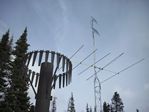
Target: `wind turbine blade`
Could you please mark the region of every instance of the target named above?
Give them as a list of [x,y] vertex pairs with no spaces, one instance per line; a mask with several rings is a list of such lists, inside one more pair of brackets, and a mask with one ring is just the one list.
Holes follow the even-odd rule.
[[28,70],[28,75],[29,79],[32,72],[31,70]]
[[55,52],[53,51],[51,51],[51,63],[54,64],[54,62]]
[[66,72],[70,71],[69,70],[69,59],[67,59],[66,64]]
[[33,59],[32,66],[34,66],[37,55],[38,51],[35,51],[34,54]]
[[58,53],[57,54],[57,68],[58,70],[61,59],[62,56]]
[[53,89],[55,89],[56,85],[56,81],[58,77],[55,75],[53,75]]
[[59,74],[59,88],[61,88],[61,81],[62,77],[61,76],[63,75]]
[[43,53],[45,51],[41,50],[38,52],[40,53],[39,56],[38,66],[42,65],[41,64]]
[[65,76],[66,74],[66,87],[68,84],[68,73],[66,72]]
[[65,62],[66,58],[63,54],[62,61],[62,70],[64,73],[65,67]]
[[49,50],[45,51],[45,62],[48,62],[49,55],[49,51],[47,51]]
[[35,86],[36,88],[37,86],[37,84],[39,80],[39,73],[36,74]]
[[30,52],[29,54],[27,66],[28,67],[32,56],[33,52]]
[[65,85],[65,73],[63,73],[63,88]]
[[34,77],[35,76],[35,72],[33,70],[32,74],[31,83],[33,83]]
[[73,63],[69,62],[69,69],[70,79],[70,83],[72,80],[72,64]]

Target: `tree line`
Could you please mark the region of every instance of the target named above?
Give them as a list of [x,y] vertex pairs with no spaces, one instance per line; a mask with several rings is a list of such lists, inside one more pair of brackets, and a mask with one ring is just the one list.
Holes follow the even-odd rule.
[[[111,100],[111,103],[104,102],[103,104],[102,111],[99,112],[125,112],[124,109],[124,105],[122,99],[121,99],[119,94],[118,92],[114,92],[114,94]],[[66,112],[76,112],[75,106],[75,102],[73,101],[75,101],[73,95],[73,93],[71,93],[71,97],[69,99],[68,106]],[[97,112],[99,111],[95,111],[95,108],[93,108],[87,104],[86,107],[86,111],[84,112]],[[52,102],[52,107],[50,112],[56,112],[56,102],[55,98]],[[136,109],[136,112],[139,112],[139,109]],[[99,103],[98,105],[100,105]]]
[[25,28],[24,32],[20,35],[19,39],[16,41],[14,47],[13,44],[13,37],[10,36],[10,34],[9,30],[3,35],[0,41],[0,112],[29,112],[31,105],[29,99],[30,101],[30,99],[28,95],[28,87],[29,89],[28,78],[23,73],[23,63],[25,58],[24,58],[27,52],[29,44],[27,42],[27,28]]
[[[121,98],[120,97],[119,93],[118,92],[114,92],[114,94],[111,100],[111,104],[105,102],[103,103],[103,107],[102,112],[124,112],[124,106]],[[67,112],[76,112],[74,98],[72,93],[68,103]],[[89,107],[88,103],[86,106],[86,112],[96,112],[95,109],[96,108]],[[51,112],[56,112],[56,100],[54,99],[52,103],[52,107]],[[139,110],[136,111],[139,112]],[[100,105],[99,103],[98,105]]]

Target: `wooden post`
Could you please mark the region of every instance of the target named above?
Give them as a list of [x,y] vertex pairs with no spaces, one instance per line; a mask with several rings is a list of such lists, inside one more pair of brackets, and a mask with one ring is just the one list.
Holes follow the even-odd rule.
[[50,103],[51,89],[52,79],[53,69],[53,65],[51,63],[47,62],[43,62],[41,66],[40,73],[40,78],[38,87],[36,99],[35,112],[49,112]]

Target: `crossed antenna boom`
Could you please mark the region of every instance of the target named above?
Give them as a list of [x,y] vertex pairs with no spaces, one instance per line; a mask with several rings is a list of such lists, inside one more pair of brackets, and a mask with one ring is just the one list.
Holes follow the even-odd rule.
[[107,57],[107,56],[111,54],[112,53],[109,53],[107,54],[97,61],[93,64],[89,66],[79,73],[78,75],[80,75],[86,71],[90,68],[92,67],[100,61]]
[[[97,71],[96,73],[100,72],[102,70],[111,64],[123,55],[125,53],[122,53],[116,57],[104,66]],[[86,79],[88,80],[94,76],[96,74],[94,74],[89,77]],[[97,68],[97,67],[96,66],[96,68]]]
[[83,60],[84,61],[97,51],[97,49],[96,49],[87,56],[79,63],[73,68],[73,70],[79,66],[81,63],[82,65]]
[[134,63],[123,69],[111,76],[100,82],[103,83],[118,75],[122,72],[125,71],[130,68],[138,64],[144,60],[144,58]]

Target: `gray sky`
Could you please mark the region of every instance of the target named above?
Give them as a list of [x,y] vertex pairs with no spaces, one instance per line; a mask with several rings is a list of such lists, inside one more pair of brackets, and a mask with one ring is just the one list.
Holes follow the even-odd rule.
[[[97,64],[100,68],[119,54],[123,52],[126,53],[121,58],[114,63],[110,65],[107,69],[118,72],[120,70],[142,58],[145,58],[145,61],[122,73],[118,76],[102,84],[102,101],[110,102],[114,92],[118,91],[124,103],[125,108],[124,108],[126,112],[134,112],[137,108],[144,112],[148,112],[149,108],[149,68],[148,70],[149,62],[149,12],[149,0],[0,0],[0,35],[6,32],[9,28],[16,41],[27,25],[28,29],[28,41],[30,45],[29,51],[40,49],[45,49],[54,50],[64,54],[69,57],[84,43],[84,47],[72,60],[74,66],[93,50],[92,44],[92,40],[90,24],[91,16],[93,16],[99,22],[95,27],[100,33],[100,37],[96,36],[96,47],[98,50],[96,56],[98,60],[107,53],[111,52],[111,55],[101,62]],[[72,91],[74,95],[76,110],[79,112],[85,112],[86,103],[93,107],[94,103],[93,84],[93,78],[86,82],[86,78],[93,74],[93,69],[89,70],[80,76],[78,74],[82,69],[87,67],[82,65],[73,71],[73,82],[69,86],[62,89],[57,89],[51,93],[57,97],[57,112],[64,112],[67,108],[68,100]],[[105,71],[101,71],[98,75],[101,81],[111,75],[111,73]],[[91,57],[84,63],[89,65],[93,63],[93,57]],[[34,97],[32,92],[30,92],[33,101]]]

